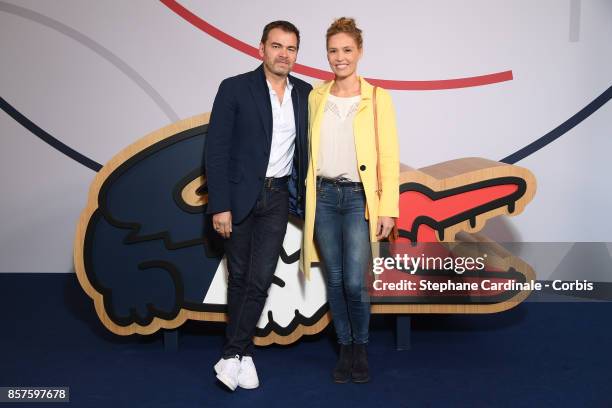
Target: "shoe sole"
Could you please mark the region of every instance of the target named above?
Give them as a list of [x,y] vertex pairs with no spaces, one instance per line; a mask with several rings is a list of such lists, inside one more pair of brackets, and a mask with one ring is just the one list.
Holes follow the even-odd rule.
[[221,374],[217,374],[216,377],[219,381],[225,385],[229,390],[233,391],[237,388],[237,384],[233,384],[233,382],[227,377]]
[[257,384],[251,386],[249,385],[244,385],[239,383],[238,385],[240,388],[247,389],[255,389],[259,387],[259,382],[255,383]]
[[370,380],[369,376],[368,378],[362,379],[352,379],[353,384],[354,383],[358,383],[358,384],[362,383],[366,383],[370,381]]

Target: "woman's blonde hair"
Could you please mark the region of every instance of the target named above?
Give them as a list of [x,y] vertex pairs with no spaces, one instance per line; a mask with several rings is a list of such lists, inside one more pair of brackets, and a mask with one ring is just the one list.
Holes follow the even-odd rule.
[[344,17],[340,17],[332,22],[331,26],[327,29],[326,38],[326,44],[328,44],[331,37],[332,36],[339,33],[345,33],[351,36],[355,41],[359,49],[363,48],[362,47],[363,41],[362,34],[362,30],[357,27],[355,19],[351,18]]

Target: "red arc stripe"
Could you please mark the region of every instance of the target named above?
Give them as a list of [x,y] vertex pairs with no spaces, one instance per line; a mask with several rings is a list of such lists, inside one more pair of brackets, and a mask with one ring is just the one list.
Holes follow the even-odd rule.
[[[366,78],[367,81],[374,85],[393,90],[441,90],[480,86],[503,82],[513,80],[513,74],[511,70],[473,77],[440,80],[418,81],[391,80],[371,78]],[[235,49],[257,59],[261,60],[257,48],[247,44],[237,38],[233,37],[207,22],[184,7],[175,0],[160,0],[164,5],[191,24],[214,38]],[[304,65],[300,64],[295,64],[292,72],[294,72],[318,79],[325,80],[329,80],[333,78],[333,73]]]

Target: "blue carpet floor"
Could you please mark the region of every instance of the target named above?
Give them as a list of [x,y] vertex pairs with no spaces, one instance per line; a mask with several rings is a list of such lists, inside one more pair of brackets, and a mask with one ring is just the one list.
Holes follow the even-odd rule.
[[161,335],[120,337],[108,332],[97,319],[92,304],[72,274],[0,274],[0,386],[69,386],[71,402],[67,404],[31,404],[35,406],[121,407],[343,407],[612,407],[612,303],[526,303],[502,314],[461,316],[435,315],[413,317],[412,347],[411,351],[395,351],[394,319],[389,316],[373,316],[369,351],[372,379],[368,384],[333,384],[329,377],[336,358],[331,330],[303,339],[291,346],[274,346],[258,349],[255,358],[261,381],[259,390],[228,392],[215,382],[212,366],[218,358],[222,342],[223,324],[189,322],[179,331],[179,351],[165,352]]

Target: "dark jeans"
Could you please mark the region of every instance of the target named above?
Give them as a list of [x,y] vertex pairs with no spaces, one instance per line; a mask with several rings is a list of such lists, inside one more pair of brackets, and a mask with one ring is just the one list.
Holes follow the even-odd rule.
[[371,262],[371,249],[368,223],[365,217],[365,195],[362,184],[346,185],[323,182],[317,181],[317,196],[315,222],[315,236],[327,275],[327,297],[339,343],[344,345],[353,344],[364,344],[368,342],[370,310],[369,298],[364,283],[364,276]]
[[223,358],[236,356],[253,355],[253,338],[257,324],[266,301],[284,239],[288,220],[288,199],[287,178],[274,180],[271,186],[264,186],[251,213],[238,224],[233,224],[230,238],[225,241],[225,249],[229,274],[228,281],[228,324],[226,330],[226,341],[223,351]]

